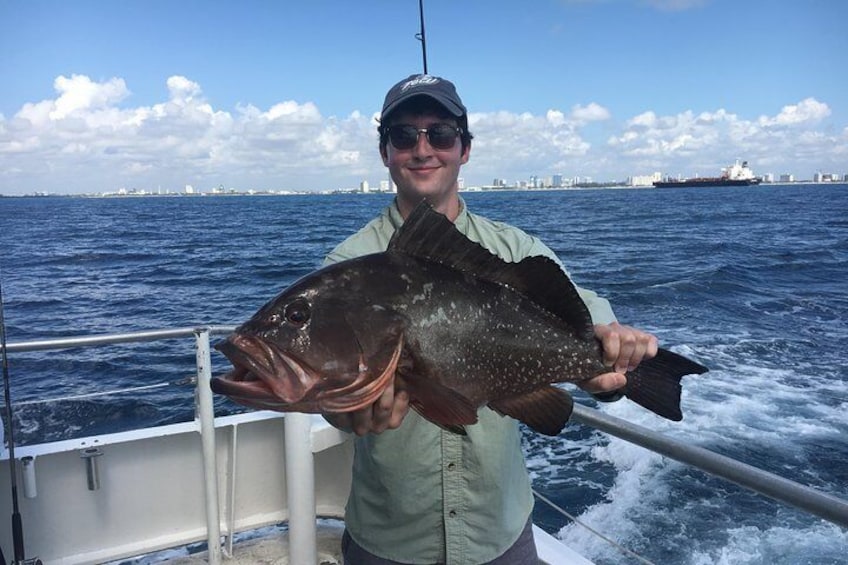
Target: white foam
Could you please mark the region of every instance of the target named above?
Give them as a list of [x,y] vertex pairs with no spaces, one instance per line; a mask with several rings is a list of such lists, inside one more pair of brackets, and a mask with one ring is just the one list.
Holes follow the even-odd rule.
[[[749,526],[728,530],[729,537],[726,544],[722,547],[694,551],[691,556],[690,565],[751,565],[763,563],[793,565],[800,563],[840,563],[836,559],[848,558],[848,532],[832,524],[820,523],[808,528],[794,529],[783,527],[770,527],[762,528]],[[834,549],[840,546],[844,549],[840,556]]]
[[[602,411],[688,443],[724,452],[728,450],[750,456],[748,463],[798,473],[815,479],[816,469],[788,469],[794,459],[803,462],[806,443],[843,437],[848,429],[848,402],[840,401],[848,383],[821,374],[803,375],[798,367],[777,369],[741,363],[735,358],[731,368],[722,367],[700,376],[683,379],[683,422],[669,422],[628,401],[600,405]],[[653,537],[674,536],[691,545],[691,565],[754,563],[838,562],[809,560],[816,555],[833,555],[836,547],[843,547],[848,556],[846,533],[823,521],[812,526],[794,528],[771,516],[762,518],[763,526],[721,529],[721,523],[702,523],[710,514],[743,515],[746,510],[733,507],[735,501],[721,492],[679,501],[669,501],[669,477],[679,478],[681,465],[625,441],[611,438],[591,448],[591,458],[614,466],[616,473],[613,486],[605,493],[605,500],[587,509],[578,519],[626,546],[639,549],[662,541]],[[569,524],[558,532],[563,541],[597,562],[624,562],[620,552],[577,524]],[[708,531],[711,539],[699,543],[699,537]],[[686,476],[693,480],[697,489],[698,476]],[[793,555],[795,560],[786,560],[782,555]],[[746,516],[756,523],[756,516]],[[768,462],[773,455],[777,462]]]

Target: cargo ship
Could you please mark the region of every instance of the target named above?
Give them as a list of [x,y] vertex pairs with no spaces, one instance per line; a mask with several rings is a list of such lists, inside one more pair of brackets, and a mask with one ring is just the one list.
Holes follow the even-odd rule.
[[734,164],[723,169],[720,177],[696,177],[685,179],[677,179],[667,178],[663,180],[653,182],[653,186],[661,188],[680,187],[700,187],[723,186],[747,186],[760,184],[762,178],[756,177],[748,165],[747,160],[741,163],[737,160]]

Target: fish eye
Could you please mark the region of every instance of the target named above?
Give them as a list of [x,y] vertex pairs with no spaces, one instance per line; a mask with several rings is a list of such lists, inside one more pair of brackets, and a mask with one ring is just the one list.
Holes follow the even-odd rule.
[[311,312],[309,304],[304,299],[298,299],[286,306],[285,311],[285,320],[295,326],[301,327],[309,321]]

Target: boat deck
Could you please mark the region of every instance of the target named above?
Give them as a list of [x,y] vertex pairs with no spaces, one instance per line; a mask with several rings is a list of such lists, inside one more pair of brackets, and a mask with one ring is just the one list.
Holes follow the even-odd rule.
[[[229,565],[294,565],[289,558],[289,548],[287,530],[278,530],[271,533],[242,541],[235,544],[232,549],[232,553],[228,555],[225,562]],[[316,536],[317,543],[318,565],[342,565],[341,546],[341,539],[344,529],[343,522],[335,520],[320,520]],[[206,551],[194,554],[162,559],[157,562],[165,565],[206,565],[208,561]]]
[[[274,531],[236,542],[224,561],[229,565],[295,565],[289,558],[289,543],[286,529],[275,528]],[[341,542],[344,526],[341,520],[319,519],[316,533],[318,565],[342,565]],[[534,534],[541,565],[593,565],[590,561],[534,525]],[[135,563],[170,565],[204,565],[208,564],[207,553],[203,551],[188,555],[170,556],[164,551],[160,559],[150,556],[130,562]],[[127,560],[115,562],[111,565],[128,565]]]

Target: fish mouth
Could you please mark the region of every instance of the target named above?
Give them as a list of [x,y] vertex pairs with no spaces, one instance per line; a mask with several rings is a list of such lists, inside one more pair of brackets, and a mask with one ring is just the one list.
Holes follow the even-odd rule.
[[253,336],[234,334],[214,346],[232,362],[233,368],[229,373],[212,379],[211,384],[213,392],[226,395],[241,403],[251,405],[260,403],[270,408],[296,403],[304,397],[319,377],[312,369],[267,341]]
[[222,352],[233,364],[233,369],[227,374],[212,378],[210,385],[213,392],[228,396],[236,402],[254,408],[288,412],[292,411],[314,413],[338,413],[359,410],[375,402],[392,380],[403,348],[403,337],[400,337],[385,368],[375,377],[365,362],[364,356],[360,354],[357,373],[350,375],[323,375],[302,361],[261,338],[236,334],[217,344],[215,348]]

